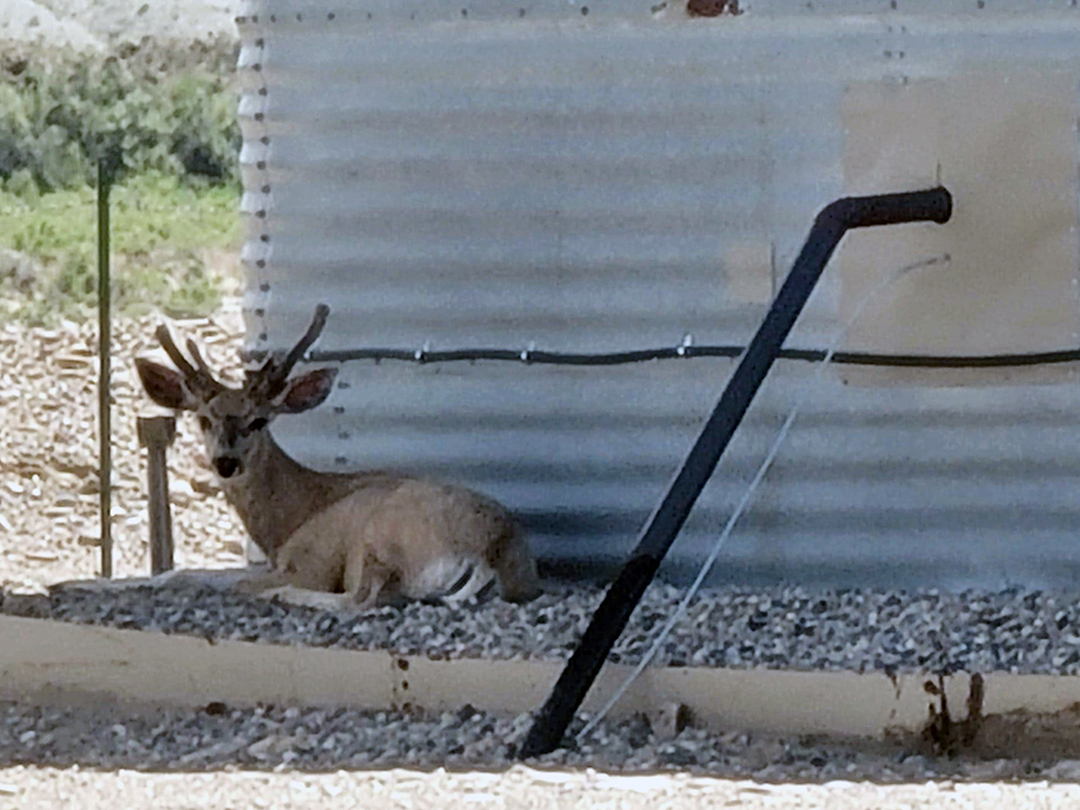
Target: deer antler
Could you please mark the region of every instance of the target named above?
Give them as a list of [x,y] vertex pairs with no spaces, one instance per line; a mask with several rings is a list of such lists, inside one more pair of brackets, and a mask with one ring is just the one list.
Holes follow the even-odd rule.
[[216,393],[224,390],[225,386],[216,379],[202,358],[194,342],[188,338],[187,346],[198,367],[197,369],[191,365],[176,345],[167,327],[163,323],[155,330],[155,335],[165,352],[189,382],[193,388],[208,393]]
[[306,332],[278,366],[273,355],[267,359],[263,366],[251,375],[252,384],[264,388],[265,395],[273,396],[281,392],[292,369],[318,338],[326,325],[330,309],[325,303],[320,303],[316,307],[312,322]]
[[194,360],[200,373],[212,376],[211,371],[201,356],[197,346],[193,339],[187,338],[186,345],[188,352]]
[[171,335],[166,326],[163,324],[158,326],[155,332],[155,336],[168,356],[182,373],[187,377],[194,377],[197,373],[180,351],[173,340]]

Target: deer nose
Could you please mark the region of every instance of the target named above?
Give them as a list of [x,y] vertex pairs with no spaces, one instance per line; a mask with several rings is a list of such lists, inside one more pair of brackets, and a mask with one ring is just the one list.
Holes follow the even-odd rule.
[[214,465],[219,475],[223,478],[228,478],[240,471],[240,464],[237,459],[228,457],[219,457],[214,460]]

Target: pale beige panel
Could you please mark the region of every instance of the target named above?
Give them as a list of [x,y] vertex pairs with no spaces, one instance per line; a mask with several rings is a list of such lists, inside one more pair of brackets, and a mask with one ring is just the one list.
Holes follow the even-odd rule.
[[725,249],[723,259],[724,289],[725,300],[733,304],[769,304],[774,293],[774,284],[771,246],[765,242],[748,242],[734,242]]
[[[943,183],[954,195],[954,216],[947,225],[909,225],[850,232],[838,253],[835,269],[842,279],[841,314],[845,321],[883,275],[909,264],[948,254],[949,262],[906,275],[873,300],[848,333],[847,348],[854,351],[964,355],[1040,352],[1078,345],[1077,150],[1077,79],[1068,73],[1034,75],[976,75],[908,83],[867,82],[849,86],[842,105],[846,136],[843,163],[848,194],[869,194],[920,189]],[[911,371],[891,370],[888,376],[911,375]]]

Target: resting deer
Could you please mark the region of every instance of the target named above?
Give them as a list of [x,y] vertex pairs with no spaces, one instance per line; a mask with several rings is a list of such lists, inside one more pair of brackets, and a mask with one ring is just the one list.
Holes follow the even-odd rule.
[[227,387],[214,376],[190,338],[186,345],[194,365],[180,352],[164,325],[155,334],[176,369],[142,358],[136,359],[137,372],[150,399],[164,407],[195,412],[213,470],[253,540],[271,561],[271,571],[239,583],[248,592],[285,589],[340,593],[361,608],[410,599],[466,600],[497,580],[503,599],[525,602],[540,593],[535,563],[509,515],[501,505],[470,490],[407,476],[379,472],[327,473],[304,468],[279,447],[268,428],[277,415],[302,413],[318,406],[330,395],[337,369],[322,368],[288,379],[292,369],[321,333],[329,313],[327,305],[318,305],[311,327],[281,362],[272,355],[259,369],[248,372],[242,388]]

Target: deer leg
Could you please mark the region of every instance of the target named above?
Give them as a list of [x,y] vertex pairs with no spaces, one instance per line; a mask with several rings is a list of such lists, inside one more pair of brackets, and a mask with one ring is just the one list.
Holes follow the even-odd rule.
[[271,589],[284,587],[289,584],[288,574],[282,569],[275,569],[243,579],[235,584],[234,590],[240,594],[253,595],[260,594]]
[[393,572],[365,549],[350,556],[346,563],[344,578],[344,592],[349,594],[354,605],[361,610],[368,610],[385,603],[380,597],[387,583],[391,581]]
[[268,589],[258,595],[263,598],[275,599],[288,604],[335,612],[340,612],[354,608],[349,594],[321,592],[289,585],[284,586]]

